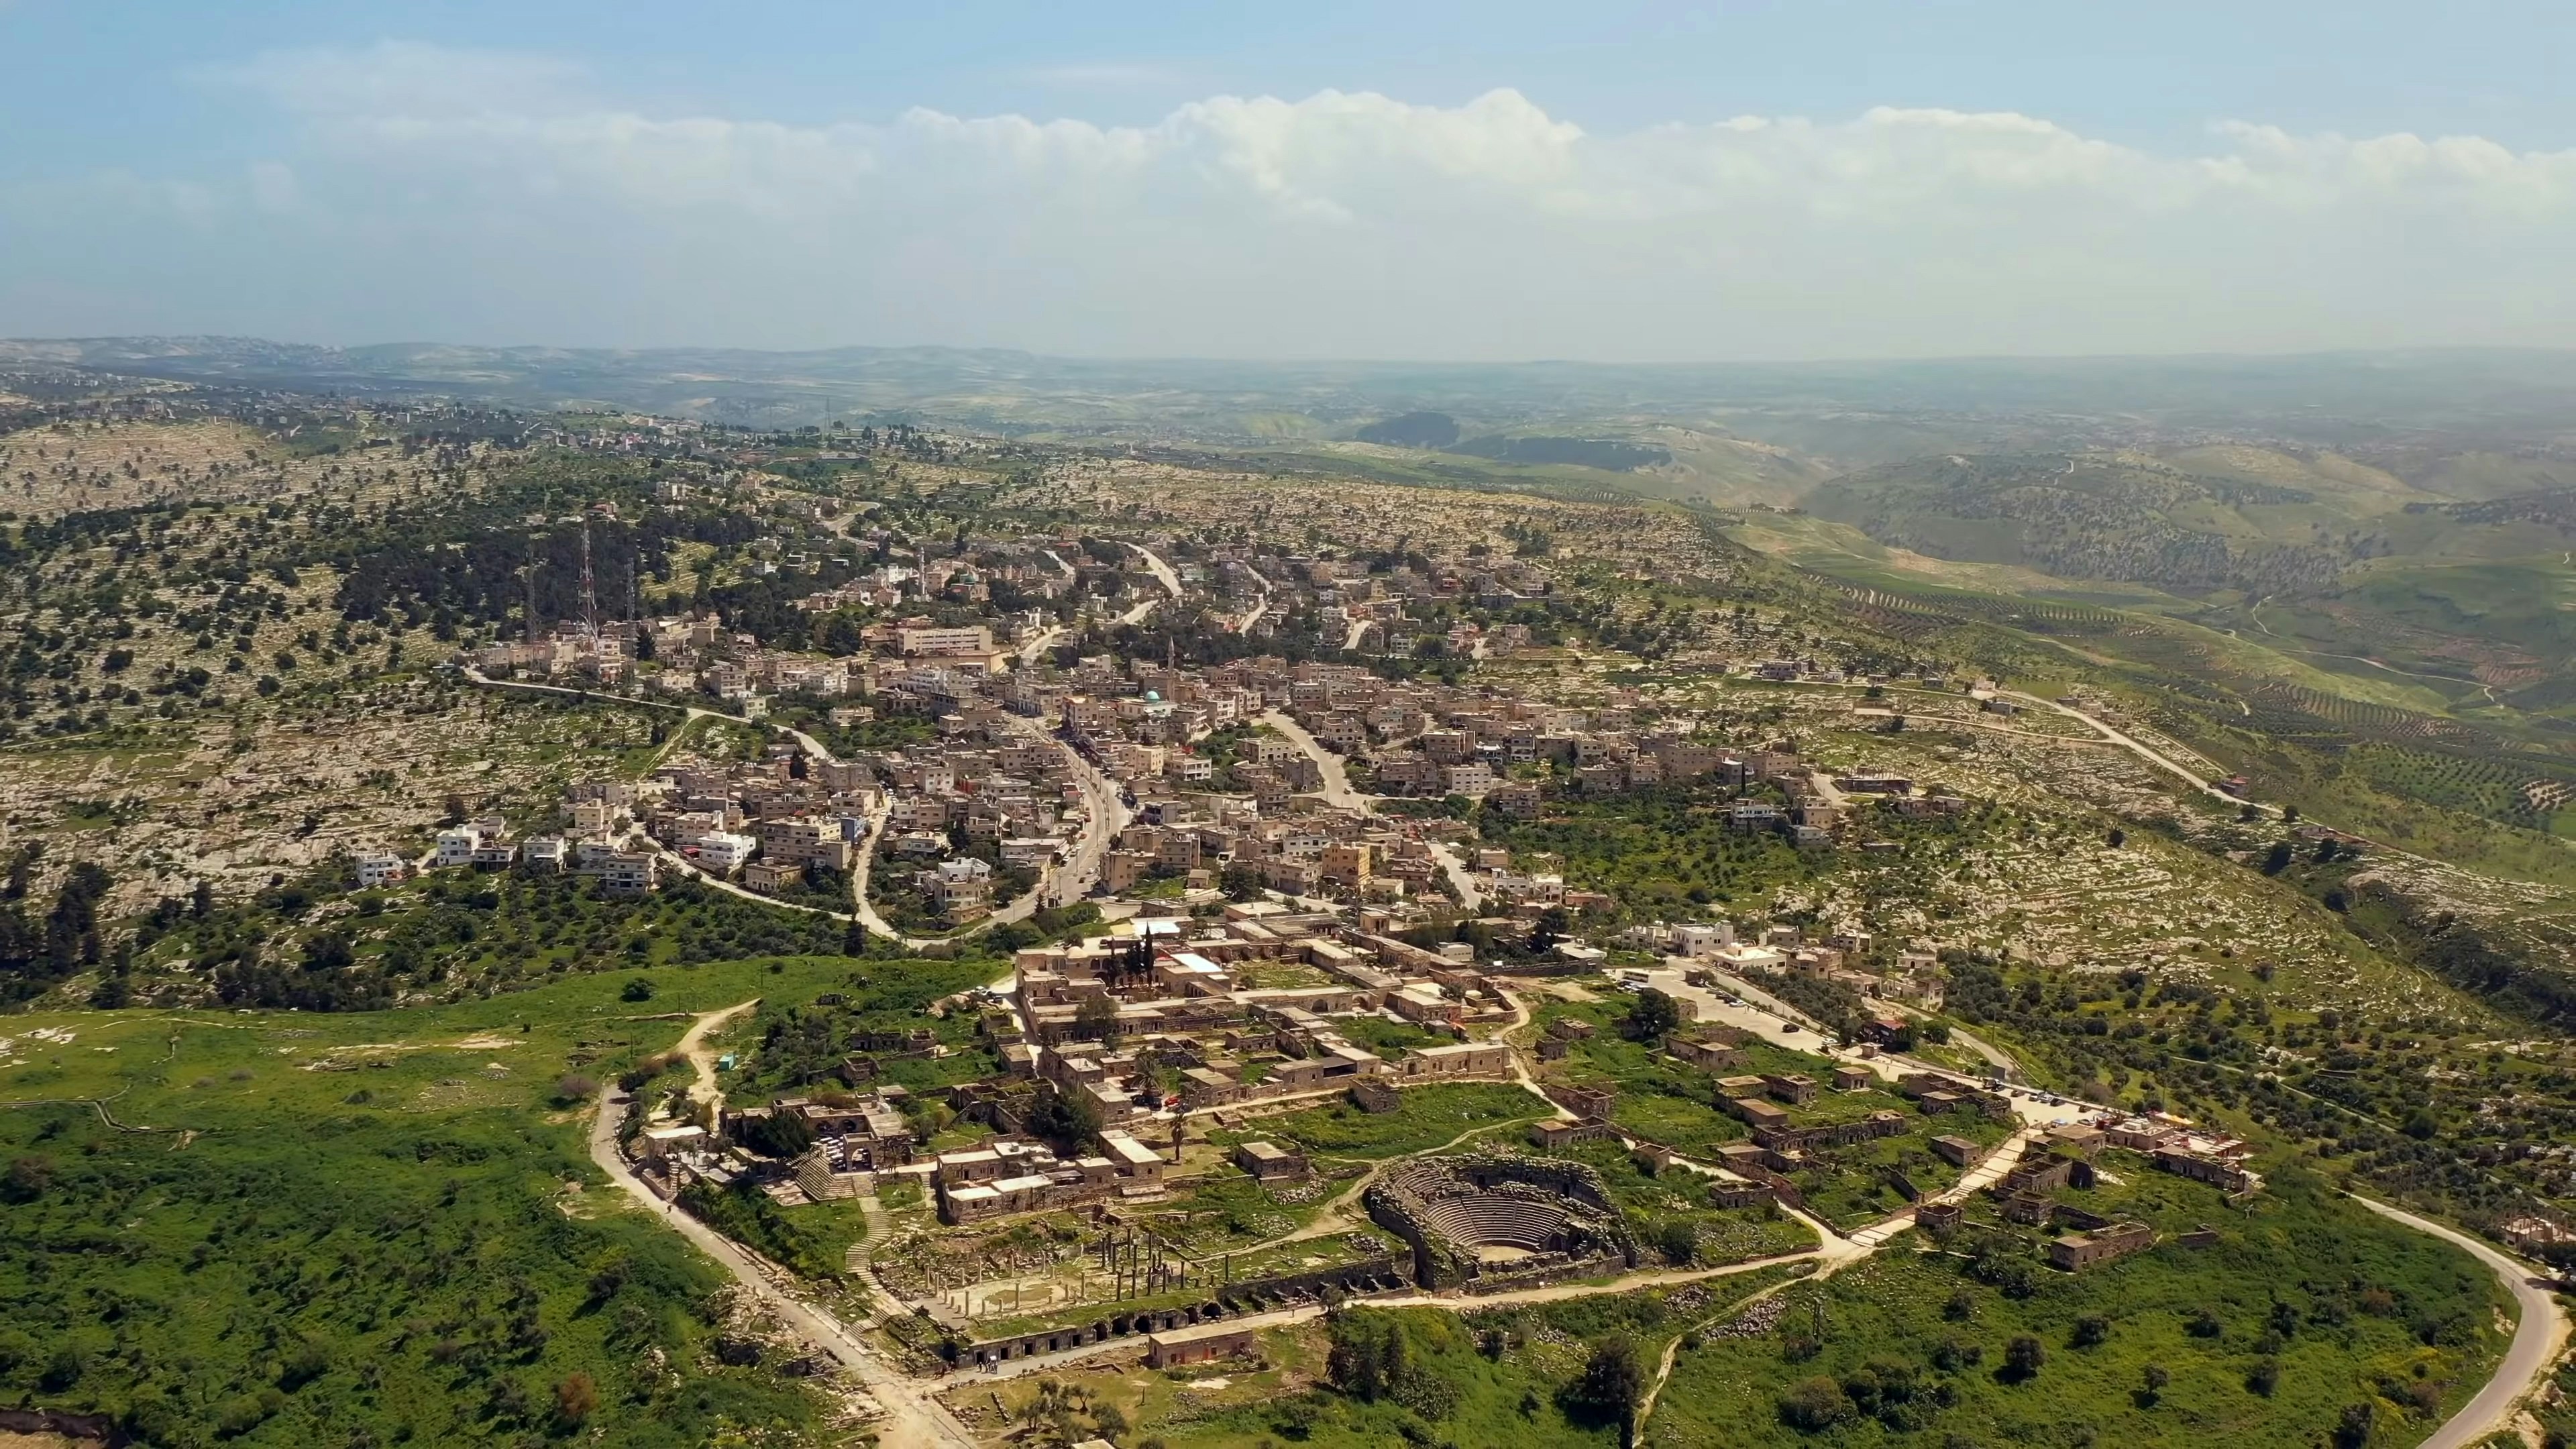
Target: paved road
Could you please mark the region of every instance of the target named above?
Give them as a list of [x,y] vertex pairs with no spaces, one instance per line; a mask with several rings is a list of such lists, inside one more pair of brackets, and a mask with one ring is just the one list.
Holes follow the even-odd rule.
[[1143,560],[1158,581],[1174,601],[1181,600],[1183,593],[1182,584],[1169,564],[1143,544],[1129,543],[1128,547],[1132,548]]
[[[1291,717],[1276,709],[1260,715],[1258,722],[1274,729],[1316,764],[1324,780],[1323,797],[1328,805],[1373,816],[1377,814],[1375,797],[1362,793],[1350,784],[1345,760],[1325,748]],[[1482,909],[1486,896],[1480,884],[1454,848],[1440,841],[1427,842],[1432,855],[1459,896],[1465,910],[1471,914]]]
[[1266,577],[1247,564],[1245,570],[1260,592],[1260,600],[1231,626],[1237,634],[1249,633],[1267,613],[1273,604],[1274,587]]
[[1328,806],[1374,815],[1374,803],[1350,784],[1345,763],[1341,757],[1328,750],[1289,715],[1274,709],[1261,714],[1257,722],[1276,731],[1317,765],[1324,782],[1322,794]]
[[1017,658],[1021,666],[1032,665],[1039,656],[1070,631],[1066,626],[1054,626],[1033,637],[1019,647]]
[[1445,842],[1426,842],[1433,857],[1460,898],[1463,908],[1470,914],[1480,912],[1485,900],[1484,891],[1455,848]]
[[2422,1442],[2420,1449],[2463,1449],[2509,1427],[2521,1402],[2538,1388],[2570,1336],[2567,1316],[2552,1294],[2534,1283],[2534,1270],[2510,1258],[2473,1236],[2356,1194],[2355,1200],[2375,1213],[2463,1248],[2494,1272],[2514,1296],[2521,1316],[2512,1343],[2486,1387]]
[[1055,897],[1061,905],[1081,900],[1098,881],[1100,864],[1112,841],[1130,819],[1119,786],[1069,745],[1059,743],[1071,763],[1090,818],[1084,830],[1077,836],[1064,864],[1057,868],[1054,877]]

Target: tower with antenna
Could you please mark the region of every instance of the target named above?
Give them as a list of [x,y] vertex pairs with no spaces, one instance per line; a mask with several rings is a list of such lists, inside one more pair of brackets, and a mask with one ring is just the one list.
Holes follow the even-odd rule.
[[592,566],[590,531],[586,520],[581,527],[581,592],[584,615],[584,625],[587,635],[595,640],[598,636],[594,580]]

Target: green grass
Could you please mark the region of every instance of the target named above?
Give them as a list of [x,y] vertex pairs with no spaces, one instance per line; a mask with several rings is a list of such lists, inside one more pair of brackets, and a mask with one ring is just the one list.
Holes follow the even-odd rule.
[[1409,1022],[1390,1021],[1382,1017],[1354,1016],[1336,1019],[1335,1025],[1352,1044],[1368,1048],[1382,1058],[1392,1061],[1400,1059],[1407,1049],[1443,1043],[1454,1039]]
[[1325,1155],[1376,1159],[1435,1149],[1474,1129],[1546,1117],[1551,1111],[1535,1097],[1515,1086],[1488,1084],[1444,1084],[1402,1090],[1400,1109],[1385,1113],[1368,1113],[1339,1097],[1322,1106],[1276,1116],[1252,1119],[1239,1129],[1210,1133],[1211,1139],[1228,1143],[1253,1139],[1286,1140]]
[[[1794,1270],[1769,1268],[1669,1289],[1455,1313],[1433,1309],[1345,1309],[1340,1332],[1351,1337],[1401,1336],[1404,1367],[1389,1389],[1370,1399],[1321,1384],[1304,1393],[1224,1400],[1211,1411],[1166,1408],[1150,1388],[1138,1396],[1138,1432],[1161,1438],[1177,1449],[1230,1449],[1264,1443],[1302,1443],[1329,1449],[1372,1449],[1395,1444],[1466,1446],[1617,1446],[1618,1424],[1582,1407],[1563,1391],[1582,1372],[1595,1344],[1615,1334],[1630,1337],[1650,1380],[1663,1347],[1682,1333],[1795,1276]],[[1262,1335],[1261,1353],[1268,1362],[1322,1377],[1330,1326],[1310,1324]]]
[[1689,1225],[1696,1247],[1690,1263],[1670,1266],[1707,1266],[1779,1256],[1816,1247],[1814,1232],[1796,1221],[1770,1209],[1714,1209],[1707,1204],[1708,1179],[1684,1168],[1652,1175],[1630,1153],[1615,1143],[1586,1143],[1565,1153],[1593,1167],[1645,1251],[1644,1264],[1662,1267],[1660,1230],[1675,1222]]
[[1132,1215],[1153,1225],[1197,1254],[1219,1253],[1283,1236],[1309,1223],[1338,1187],[1329,1183],[1297,1184],[1293,1202],[1245,1174],[1220,1172],[1203,1178],[1190,1192],[1167,1205],[1136,1209]]
[[[1887,1179],[1889,1171],[1900,1171],[1923,1192],[1939,1191],[1957,1181],[1958,1170],[1932,1153],[1928,1141],[1938,1135],[1959,1135],[1990,1144],[2009,1130],[1971,1111],[1924,1118],[1911,1103],[1883,1090],[1831,1091],[1832,1060],[1756,1040],[1742,1047],[1747,1064],[1726,1074],[1805,1074],[1820,1088],[1812,1102],[1789,1108],[1793,1127],[1854,1121],[1885,1110],[1905,1114],[1905,1132],[1894,1137],[1817,1150],[1814,1166],[1792,1175],[1814,1212],[1846,1228],[1887,1215],[1906,1201]],[[1595,1035],[1571,1043],[1564,1071],[1576,1085],[1615,1091],[1610,1120],[1629,1133],[1705,1161],[1726,1144],[1749,1140],[1749,1128],[1722,1109],[1715,1075],[1619,1036],[1618,1025],[1628,1010],[1624,1001],[1546,1004],[1534,1014],[1537,1025],[1568,1017],[1595,1023]]]
[[[1776,1331],[1751,1338],[1714,1339],[1681,1355],[1673,1381],[1644,1435],[1648,1445],[2076,1444],[2304,1446],[2322,1442],[2349,1405],[2370,1403],[2390,1442],[2421,1433],[2481,1384],[2505,1340],[2489,1323],[2501,1297],[2493,1279],[2463,1253],[2369,1215],[2293,1169],[2248,1219],[2232,1213],[2211,1190],[2139,1169],[2140,1189],[2121,1205],[2171,1232],[2207,1220],[2221,1227],[2221,1243],[2195,1252],[2171,1244],[2073,1276],[2038,1266],[2025,1297],[1987,1286],[1961,1257],[1889,1250],[1793,1298]],[[1779,1402],[1792,1385],[1818,1376],[1850,1383],[1870,1364],[1908,1369],[1922,1391],[1911,1405],[1806,1433],[1783,1422]],[[2027,1383],[2000,1374],[2009,1341],[2024,1335],[2040,1342],[2046,1361]],[[2268,1397],[2247,1387],[2249,1374],[2265,1359],[2278,1360],[2278,1384]],[[2077,1347],[2077,1324],[2089,1316],[2107,1322],[2106,1341]],[[2170,1377],[2152,1400],[2142,1393],[2150,1363]],[[1941,1351],[1949,1341],[1978,1351],[1974,1364]],[[2220,1332],[2201,1337],[2192,1324],[2205,1308]]]
[[[0,1070],[0,1094],[12,1100],[113,1097],[116,1121],[153,1132],[115,1132],[86,1106],[33,1106],[0,1113],[0,1155],[24,1164],[0,1205],[0,1390],[53,1407],[118,1415],[151,1444],[467,1443],[560,1432],[555,1388],[585,1374],[597,1397],[586,1428],[613,1444],[696,1446],[738,1431],[811,1426],[815,1404],[766,1370],[722,1367],[706,1351],[722,1318],[709,1294],[727,1280],[608,1184],[586,1156],[583,1112],[557,1098],[566,1072],[605,1076],[675,1040],[684,1023],[650,1017],[729,1004],[833,969],[799,961],[663,969],[652,1003],[621,1002],[622,975],[578,978],[492,1001],[365,1014],[70,1013],[6,1018],[19,1049]],[[830,1251],[849,1231],[826,1212],[803,1226]],[[34,1027],[68,1028],[71,1042],[33,1042]]]

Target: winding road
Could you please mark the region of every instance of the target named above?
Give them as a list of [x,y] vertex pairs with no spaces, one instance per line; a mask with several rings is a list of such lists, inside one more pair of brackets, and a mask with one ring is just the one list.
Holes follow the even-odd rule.
[[2512,1342],[2486,1387],[2422,1442],[2418,1449],[2467,1449],[2493,1434],[2508,1432],[2521,1404],[2536,1391],[2567,1344],[2570,1326],[2565,1312],[2531,1269],[2468,1234],[2355,1193],[2354,1200],[2374,1213],[2458,1246],[2487,1266],[2510,1289],[2521,1314]]
[[[1325,748],[1287,713],[1274,709],[1258,717],[1257,722],[1276,731],[1316,764],[1325,784],[1321,793],[1327,805],[1369,816],[1378,815],[1376,797],[1361,792],[1349,782],[1345,760]],[[1427,847],[1466,910],[1472,914],[1482,909],[1486,893],[1455,849],[1444,842],[1426,841]]]

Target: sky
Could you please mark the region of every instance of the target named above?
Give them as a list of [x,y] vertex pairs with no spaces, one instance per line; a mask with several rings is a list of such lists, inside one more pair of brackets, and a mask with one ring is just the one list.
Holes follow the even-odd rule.
[[0,337],[218,333],[340,345],[390,341],[553,346],[996,346],[1075,356],[1650,361],[2291,351],[2445,345],[2576,346],[2576,5],[2528,3],[1737,0],[1733,3],[918,4],[544,0],[0,0]]

